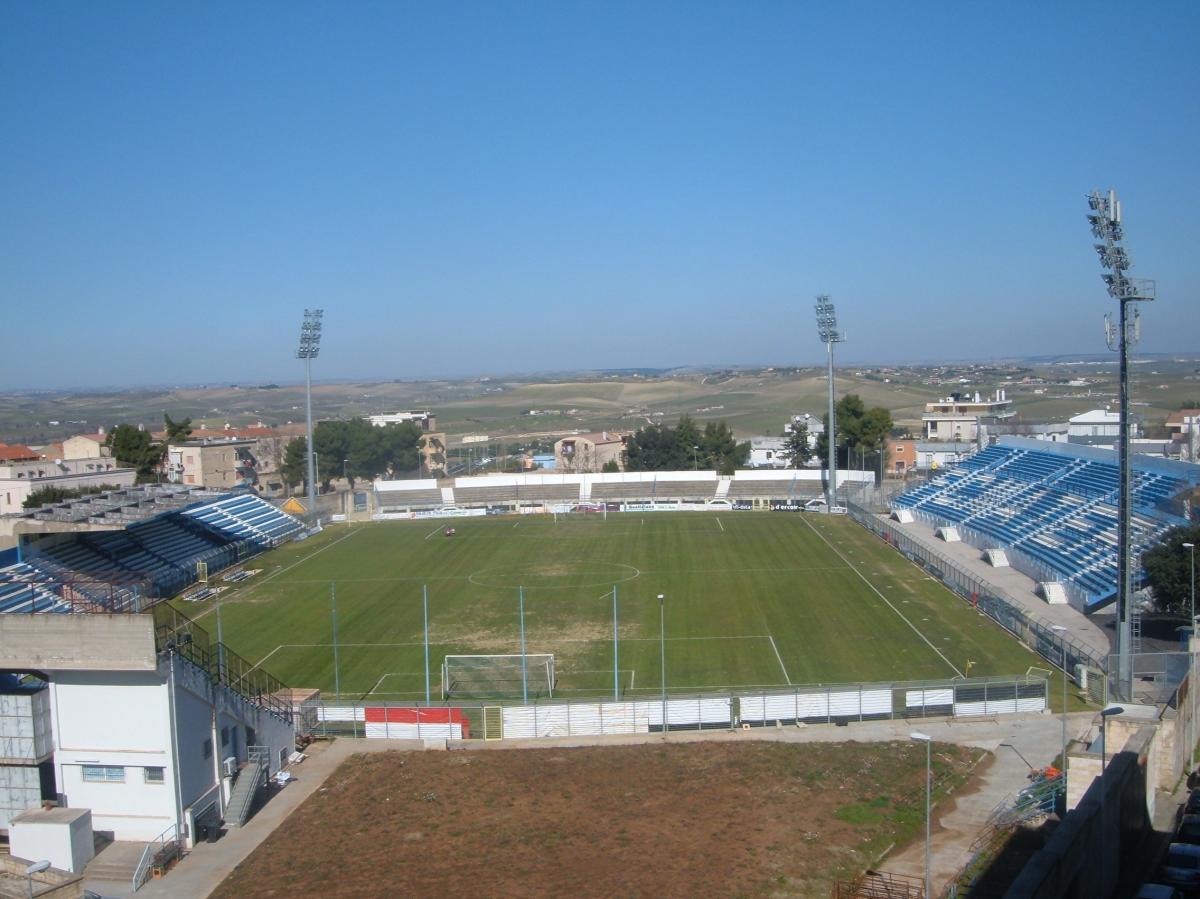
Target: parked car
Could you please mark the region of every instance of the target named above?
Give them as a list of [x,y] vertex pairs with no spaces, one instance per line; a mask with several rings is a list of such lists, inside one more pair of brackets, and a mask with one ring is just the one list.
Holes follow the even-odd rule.
[[1170,844],[1166,857],[1160,869],[1158,879],[1169,885],[1178,887],[1186,892],[1194,892],[1200,889],[1200,845],[1174,842]]

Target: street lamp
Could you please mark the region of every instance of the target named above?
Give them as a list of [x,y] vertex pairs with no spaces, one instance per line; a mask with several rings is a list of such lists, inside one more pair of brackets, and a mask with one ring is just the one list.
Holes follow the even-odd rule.
[[698,459],[697,455],[699,448],[696,444],[693,448],[694,470],[698,470]]
[[1064,772],[1067,768],[1067,682],[1068,678],[1067,671],[1067,658],[1065,650],[1065,635],[1069,629],[1062,625],[1051,625],[1050,629],[1058,634],[1060,639],[1060,659],[1062,671],[1063,683],[1062,708],[1062,744],[1061,765]]
[[925,896],[932,898],[931,853],[931,750],[932,738],[928,735],[918,732],[910,732],[910,739],[924,743],[926,747],[926,823],[925,846]]
[[28,892],[28,896],[32,899],[34,895],[33,888],[33,875],[43,872],[51,867],[51,862],[47,860],[42,860],[29,865],[25,869],[25,873],[27,878]]
[[663,731],[665,737],[668,731],[666,682],[665,653],[665,595],[660,593],[657,597],[660,608],[660,656],[661,678],[661,695]]
[[1190,615],[1194,637],[1195,619],[1195,545],[1191,542],[1185,542],[1180,545],[1190,551]]

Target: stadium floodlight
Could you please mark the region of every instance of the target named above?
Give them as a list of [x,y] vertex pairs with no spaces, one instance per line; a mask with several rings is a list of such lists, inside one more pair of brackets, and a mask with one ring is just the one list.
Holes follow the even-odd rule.
[[323,309],[305,309],[296,357],[305,361],[306,393],[306,436],[307,442],[306,463],[308,511],[310,522],[316,522],[316,493],[312,410],[311,389],[311,361],[318,356],[321,336]]
[[1113,189],[1105,193],[1094,191],[1088,196],[1088,220],[1092,234],[1099,242],[1093,245],[1105,272],[1101,275],[1109,295],[1118,302],[1118,322],[1114,325],[1110,315],[1105,315],[1105,332],[1109,347],[1119,353],[1119,432],[1118,445],[1119,461],[1117,609],[1117,692],[1125,701],[1133,698],[1132,648],[1131,467],[1129,432],[1129,403],[1128,366],[1129,348],[1137,342],[1139,334],[1139,313],[1129,304],[1155,299],[1155,283],[1151,280],[1130,278],[1126,272],[1133,266],[1129,254],[1121,243],[1125,239],[1121,205]]
[[826,344],[827,354],[828,409],[827,439],[828,463],[826,513],[832,514],[836,501],[837,472],[836,465],[836,436],[833,344],[845,341],[845,335],[838,330],[836,314],[833,302],[828,295],[818,295],[815,304],[816,318],[819,338]]

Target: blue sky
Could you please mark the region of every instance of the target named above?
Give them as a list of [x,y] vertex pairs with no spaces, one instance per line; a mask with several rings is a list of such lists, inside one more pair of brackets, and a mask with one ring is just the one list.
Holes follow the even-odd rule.
[[1104,351],[1101,317],[1109,308],[1084,217],[1087,190],[1114,186],[1122,195],[1135,275],[1157,278],[1161,299],[1144,312],[1142,349],[1154,352],[1200,351],[1200,3],[726,3],[44,3],[0,5],[0,295],[4,309],[0,388],[297,379],[294,342],[305,306],[326,308],[326,337],[316,373],[322,378],[421,377],[593,367],[808,363],[822,359],[811,312],[813,294],[831,293],[849,337],[842,358],[863,362]]

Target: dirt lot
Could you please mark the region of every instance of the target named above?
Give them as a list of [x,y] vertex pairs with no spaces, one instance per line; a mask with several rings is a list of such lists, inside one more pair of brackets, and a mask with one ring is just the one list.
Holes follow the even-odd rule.
[[[220,899],[309,896],[379,897],[474,896],[499,897],[828,896],[833,879],[861,872],[892,844],[915,838],[924,824],[924,752],[916,744],[805,744],[718,742],[593,748],[370,754],[351,758],[212,894]],[[962,783],[980,753],[939,743],[935,748],[935,780],[948,787]]]

